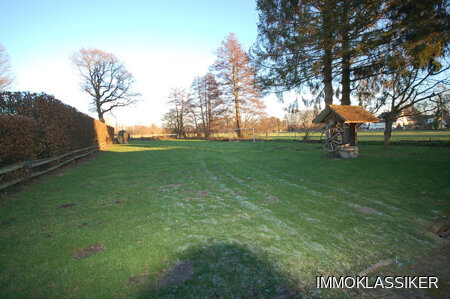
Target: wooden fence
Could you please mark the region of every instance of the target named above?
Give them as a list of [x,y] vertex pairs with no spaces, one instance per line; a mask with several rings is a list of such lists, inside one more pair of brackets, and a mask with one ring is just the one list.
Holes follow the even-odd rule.
[[[42,159],[31,161],[26,161],[19,163],[0,168],[0,176],[4,175],[11,172],[22,169],[25,169],[27,174],[23,177],[6,182],[0,184],[0,190],[4,189],[8,187],[21,182],[27,179],[39,176],[49,172],[75,160],[83,157],[93,153],[99,150],[99,146],[93,146],[85,148],[76,150],[54,157]],[[53,165],[43,170],[33,171],[33,167],[34,168],[45,165],[64,158],[69,158],[56,165]]]

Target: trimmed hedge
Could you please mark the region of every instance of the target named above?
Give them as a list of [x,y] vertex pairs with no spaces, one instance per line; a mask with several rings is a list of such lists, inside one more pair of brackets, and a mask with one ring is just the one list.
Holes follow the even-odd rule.
[[114,129],[63,103],[52,96],[44,93],[39,94],[24,92],[1,92],[0,97],[0,136],[1,140],[0,147],[0,167],[22,161],[52,157],[75,150],[92,146],[98,146],[102,149],[112,144],[114,136]]
[[33,119],[21,116],[3,115],[0,114],[0,134],[1,138],[0,155],[0,165],[9,164],[4,161],[13,161],[33,160],[37,158],[36,153],[40,151],[35,149],[39,142],[36,134],[37,122]]

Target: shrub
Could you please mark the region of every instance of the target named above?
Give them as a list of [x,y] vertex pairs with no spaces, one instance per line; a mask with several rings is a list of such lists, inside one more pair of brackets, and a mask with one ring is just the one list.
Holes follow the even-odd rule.
[[4,115],[0,114],[0,135],[2,140],[0,150],[0,165],[6,165],[27,160],[31,160],[36,159],[41,147],[38,138],[40,132],[37,131],[37,122],[33,119],[27,117],[11,115]]
[[63,154],[74,150],[94,146],[98,146],[102,149],[113,143],[114,129],[63,103],[52,96],[44,93],[39,94],[24,92],[1,92],[0,97],[0,131],[2,139],[0,151],[0,167],[6,165],[25,160],[45,158]]

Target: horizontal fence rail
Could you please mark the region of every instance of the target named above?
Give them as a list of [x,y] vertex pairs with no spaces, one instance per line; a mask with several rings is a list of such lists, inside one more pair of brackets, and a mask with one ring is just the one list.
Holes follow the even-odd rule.
[[[0,175],[2,175],[15,171],[22,169],[28,170],[27,174],[23,177],[6,182],[0,184],[0,190],[1,190],[26,180],[27,179],[39,176],[49,172],[69,163],[77,159],[84,157],[93,153],[99,150],[99,147],[95,146],[85,148],[76,150],[60,155],[53,157],[31,161],[26,161],[19,163],[0,168]],[[46,169],[37,171],[31,171],[34,167],[42,166],[50,163],[70,156],[82,152],[86,152],[81,154],[76,155],[56,165],[54,165]]]

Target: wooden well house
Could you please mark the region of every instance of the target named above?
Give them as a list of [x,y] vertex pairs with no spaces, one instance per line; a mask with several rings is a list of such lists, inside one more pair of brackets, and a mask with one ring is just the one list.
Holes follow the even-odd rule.
[[369,112],[360,106],[340,105],[328,105],[313,121],[313,123],[325,123],[327,126],[322,136],[321,140],[324,148],[330,152],[336,153],[343,158],[353,158],[358,156],[358,143],[357,134],[358,128],[361,124],[369,122],[377,122],[380,120]]

